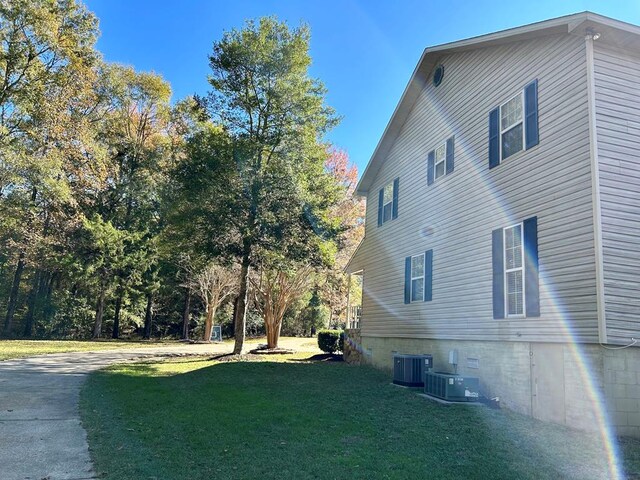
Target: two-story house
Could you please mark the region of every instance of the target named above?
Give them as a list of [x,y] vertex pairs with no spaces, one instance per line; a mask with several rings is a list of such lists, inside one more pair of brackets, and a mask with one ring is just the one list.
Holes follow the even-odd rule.
[[436,370],[447,371],[449,350],[458,350],[458,372],[480,378],[482,395],[499,398],[504,406],[536,417],[585,429],[615,425],[620,433],[640,436],[640,27],[591,13],[581,13],[426,49],[357,187],[357,194],[367,197],[365,237],[347,267],[348,273],[362,278],[362,315],[358,323],[350,319],[348,351],[359,350],[363,361],[389,369],[393,353],[432,353]]

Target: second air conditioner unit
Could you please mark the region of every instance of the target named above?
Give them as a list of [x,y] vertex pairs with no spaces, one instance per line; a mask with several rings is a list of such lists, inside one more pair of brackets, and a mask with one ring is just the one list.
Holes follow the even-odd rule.
[[479,397],[479,379],[475,377],[470,377],[454,374],[435,372],[425,372],[425,384],[424,392],[428,395],[440,398],[449,401],[460,402],[477,401]]

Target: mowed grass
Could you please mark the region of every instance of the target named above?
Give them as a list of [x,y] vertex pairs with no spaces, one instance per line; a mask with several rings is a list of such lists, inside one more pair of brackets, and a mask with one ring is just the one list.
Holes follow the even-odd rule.
[[[292,357],[221,363],[197,360],[116,366],[91,375],[81,394],[81,411],[98,477],[117,480],[173,479],[419,479],[603,479],[609,476],[605,453],[597,436],[545,423],[507,411],[474,406],[443,406],[418,396],[415,391],[389,385],[389,374],[369,368],[329,362],[302,362]],[[620,446],[625,458],[627,472],[640,472],[640,442],[625,439]]]
[[[0,361],[17,358],[23,358],[43,354],[107,350],[121,348],[131,348],[175,346],[185,346],[183,342],[172,340],[113,340],[109,339],[87,340],[6,340],[0,339]],[[317,353],[321,353],[317,346],[316,338],[282,337],[280,343],[282,347]],[[266,337],[247,338],[246,343],[247,348],[254,348],[262,343],[266,343]],[[223,345],[231,350],[233,343],[233,339],[226,339],[223,343],[218,345]]]
[[176,342],[123,341],[105,340],[90,341],[62,340],[0,340],[0,361],[15,358],[21,358],[44,354],[83,351],[94,351],[121,348],[155,347],[176,344]]

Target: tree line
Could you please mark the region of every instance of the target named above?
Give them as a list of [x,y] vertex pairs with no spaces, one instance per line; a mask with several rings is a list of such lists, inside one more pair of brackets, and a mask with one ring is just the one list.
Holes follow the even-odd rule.
[[293,28],[271,16],[248,22],[241,28],[224,32],[210,53],[209,92],[172,102],[170,85],[160,76],[103,60],[95,45],[99,33],[97,18],[76,0],[14,0],[0,3],[0,311],[4,312],[2,336],[77,338],[132,335],[210,338],[213,323],[226,323],[227,332],[236,338],[235,352],[241,352],[247,327],[265,330],[269,346],[275,348],[282,328],[302,335],[327,324],[344,322],[347,285],[341,271],[363,234],[363,204],[352,197],[358,173],[344,152],[326,143],[326,134],[340,119],[325,102],[326,88],[309,74],[309,28],[305,25]]

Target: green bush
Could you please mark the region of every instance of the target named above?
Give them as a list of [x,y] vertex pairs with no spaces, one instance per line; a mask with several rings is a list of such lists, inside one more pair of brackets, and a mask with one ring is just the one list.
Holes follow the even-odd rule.
[[341,351],[343,344],[343,340],[341,340],[342,332],[339,330],[320,330],[318,333],[318,345],[321,350],[327,353],[333,353],[337,351]]
[[339,337],[339,345],[338,347],[339,351],[344,352],[344,348],[345,332],[343,331],[341,331]]

